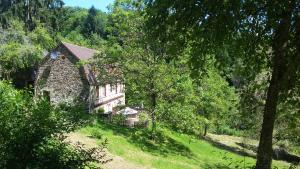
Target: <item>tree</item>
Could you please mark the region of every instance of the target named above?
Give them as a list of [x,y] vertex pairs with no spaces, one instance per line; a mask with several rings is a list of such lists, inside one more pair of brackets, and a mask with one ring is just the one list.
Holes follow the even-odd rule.
[[106,48],[106,52],[102,50],[94,58],[93,64],[98,71],[100,82],[114,83],[119,79],[125,79],[126,89],[130,99],[130,102],[139,105],[143,102],[143,104],[149,113],[152,121],[152,128],[153,134],[156,130],[156,126],[158,115],[157,106],[159,101],[168,88],[172,87],[180,78],[179,71],[175,68],[181,66],[173,63],[168,63],[163,57],[165,54],[162,47],[154,41],[154,42],[147,41],[143,27],[144,27],[144,20],[141,8],[142,3],[132,3],[128,1],[116,1],[112,8],[114,14],[110,17],[114,23],[116,23],[114,27],[110,28],[111,31],[118,30],[117,38],[112,37],[108,43],[109,47]]
[[148,44],[144,44],[140,42],[136,42],[137,39],[130,41],[126,41],[124,47],[121,51],[120,55],[115,56],[111,53],[102,51],[93,57],[92,65],[96,68],[98,75],[99,81],[103,83],[109,83],[113,84],[118,82],[120,80],[127,85],[126,93],[129,93],[132,103],[140,105],[142,103],[150,114],[152,122],[152,131],[155,132],[156,130],[156,123],[158,114],[157,109],[158,101],[163,94],[167,89],[176,84],[176,80],[180,79],[178,74],[174,73],[175,69],[172,65],[168,64],[163,60],[158,59],[158,55],[154,54],[154,53],[151,49],[147,49]]
[[55,46],[55,45],[54,41],[49,33],[42,24],[38,24],[36,28],[31,32],[30,32],[29,36],[31,41],[32,41],[34,45],[39,46],[43,49],[47,50],[48,51],[52,50]]
[[33,69],[37,64],[39,60],[42,56],[42,49],[40,46],[31,44],[29,37],[25,35],[25,33],[22,28],[23,24],[17,21],[11,21],[9,28],[5,30],[0,28],[2,35],[0,38],[1,47],[0,45],[0,70],[1,78],[7,80],[15,80],[14,75],[20,70]]
[[286,91],[294,91],[298,87],[295,83],[299,73],[299,1],[274,2],[258,1],[204,1],[200,2],[184,1],[159,1],[149,1],[148,6],[148,15],[149,19],[148,26],[151,34],[161,41],[173,40],[177,50],[182,46],[192,45],[194,50],[195,55],[191,57],[192,67],[196,71],[202,68],[202,63],[205,62],[207,54],[214,54],[221,65],[231,65],[236,61],[241,61],[244,65],[238,69],[242,72],[245,78],[245,82],[250,81],[259,73],[264,69],[268,69],[272,72],[267,91],[267,96],[264,111],[264,115],[258,151],[256,169],[270,169],[272,157],[272,140],[274,125],[278,103],[286,98]]
[[95,7],[93,6],[89,9],[88,14],[88,15],[84,23],[83,32],[87,37],[91,35],[92,33],[96,33],[96,24],[97,20],[96,22],[97,11]]
[[106,162],[104,150],[107,142],[103,142],[103,145],[93,149],[85,149],[80,145],[71,146],[67,143],[63,142],[65,138],[64,135],[69,132],[73,131],[83,122],[77,117],[84,109],[84,107],[71,105],[61,105],[57,107],[52,106],[45,98],[37,98],[33,100],[31,95],[24,91],[14,89],[10,84],[0,81],[0,108],[1,112],[0,117],[0,125],[1,129],[0,134],[0,159],[1,157],[0,166],[2,168],[74,168],[86,168],[87,166],[91,166],[91,162]]
[[75,31],[79,34],[81,35],[84,23],[86,18],[88,14],[88,10],[82,8],[76,7],[77,8],[71,7],[64,7],[64,17],[60,24],[63,25],[59,32],[58,33],[62,36],[64,37],[68,35],[70,32]]
[[207,120],[205,124],[204,131],[204,136],[207,134],[208,126],[207,122],[211,124],[213,128],[215,133],[224,134],[232,134],[225,130],[235,128],[235,123],[237,116],[237,111],[238,97],[235,92],[234,88],[229,86],[227,81],[220,76],[218,72],[214,67],[210,66],[207,71],[206,75],[202,76],[204,77],[200,79],[200,83],[197,93],[199,93],[198,106],[198,110],[203,117]]
[[52,21],[46,20],[49,18],[54,19],[53,15],[57,14],[57,9],[61,9],[64,4],[62,0],[34,0],[26,1],[28,0],[10,1],[4,0],[0,2],[0,10],[1,16],[0,14],[0,19],[2,26],[6,27],[7,24],[10,19],[18,19],[22,20],[25,24],[27,30],[33,30],[35,27],[35,20],[36,20],[49,23]]
[[198,113],[199,102],[200,98],[197,89],[192,79],[190,78],[188,73],[181,73],[181,78],[176,80],[174,85],[165,90],[161,95],[158,103],[157,110],[158,114],[159,114],[158,118],[159,122],[166,126],[171,128],[176,131],[193,135],[197,136],[201,136],[203,132],[204,125],[206,121],[205,117]]
[[44,54],[47,50],[51,50],[54,46],[54,41],[51,36],[42,24],[38,24],[38,26],[31,32],[27,34],[23,28],[24,24],[17,20],[11,20],[9,24],[7,29],[0,29],[2,35],[0,38],[0,75],[1,79],[12,81],[16,87],[28,87],[33,84],[34,79],[33,75],[40,60]]
[[97,11],[97,10],[93,5],[89,10],[86,18],[83,25],[82,32],[86,37],[91,37],[91,35],[95,33],[99,35],[103,38],[105,38],[106,34],[105,30],[106,20],[106,14],[100,11]]

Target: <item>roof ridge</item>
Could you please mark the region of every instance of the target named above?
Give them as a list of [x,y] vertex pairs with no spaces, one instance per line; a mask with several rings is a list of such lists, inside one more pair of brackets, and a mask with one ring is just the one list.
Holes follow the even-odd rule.
[[79,59],[86,60],[92,58],[94,54],[98,52],[97,50],[77,45],[66,42],[61,41],[61,43],[60,44],[66,48],[70,53]]
[[89,48],[87,47],[78,45],[71,43],[63,41],[61,41],[61,43],[66,44],[67,44],[79,47],[84,48],[90,50],[98,51],[95,49]]

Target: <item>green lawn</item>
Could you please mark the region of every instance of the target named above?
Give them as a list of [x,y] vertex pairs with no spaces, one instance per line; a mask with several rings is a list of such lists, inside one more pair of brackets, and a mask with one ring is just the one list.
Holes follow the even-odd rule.
[[[96,124],[83,127],[79,132],[93,136],[99,135],[99,133],[103,134],[103,137],[107,138],[109,143],[108,149],[110,153],[123,157],[126,160],[139,165],[160,169],[210,169],[221,168],[219,169],[240,168],[249,167],[254,165],[255,161],[253,158],[244,157],[218,148],[206,141],[193,138],[191,136],[174,132],[164,128],[159,130],[159,134],[156,135],[155,139],[152,138],[147,129],[139,130],[124,128],[101,122],[96,123]],[[272,163],[279,168],[288,168],[287,163],[275,161]]]

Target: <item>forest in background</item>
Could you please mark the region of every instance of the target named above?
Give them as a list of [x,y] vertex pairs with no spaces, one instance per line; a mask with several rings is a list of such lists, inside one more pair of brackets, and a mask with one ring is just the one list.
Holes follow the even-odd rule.
[[[117,0],[109,6],[109,12],[105,13],[92,7],[89,9],[65,7],[62,0],[37,0],[31,1],[19,0],[15,1],[1,0],[0,5],[0,77],[2,81],[11,81],[14,87],[30,91],[30,85],[24,83],[24,79],[30,79],[40,60],[61,41],[64,41],[98,50],[99,52],[90,63],[101,73],[99,80],[108,79],[112,81],[117,77],[110,77],[103,65],[112,64],[120,67],[126,87],[126,104],[130,106],[144,106],[149,113],[153,134],[161,125],[173,130],[200,137],[205,136],[207,132],[239,136],[261,140],[258,152],[257,168],[269,169],[272,155],[272,144],[277,145],[296,154],[300,154],[300,111],[299,44],[300,40],[299,1],[274,2],[270,4],[263,1],[203,2],[203,5],[187,1],[151,1]],[[0,162],[0,166],[6,166],[15,160],[16,156],[22,149],[18,149],[16,145],[28,145],[28,151],[20,154],[21,164],[36,167],[41,164],[27,164],[23,161],[33,161],[46,153],[42,151],[45,145],[65,146],[53,141],[53,135],[68,131],[62,122],[60,129],[53,131],[50,126],[54,125],[50,114],[71,109],[64,106],[58,110],[51,110],[56,108],[43,109],[44,103],[29,101],[30,93],[13,89],[4,82],[0,84],[1,107],[0,124],[4,129],[0,134],[0,149],[5,160]],[[49,121],[42,124],[49,124],[49,130],[45,126],[45,130],[38,133],[48,133],[37,140],[18,141],[29,122],[25,115],[21,126],[10,113],[18,110],[20,116],[33,113],[48,112]],[[85,164],[90,157],[75,152],[83,162],[77,165]],[[19,137],[11,138],[11,126],[21,129],[14,134]],[[42,116],[35,118],[37,125],[41,119],[45,120]],[[32,157],[28,159],[24,157],[29,151]],[[34,135],[28,138],[39,138]],[[81,110],[71,110],[77,112]]]

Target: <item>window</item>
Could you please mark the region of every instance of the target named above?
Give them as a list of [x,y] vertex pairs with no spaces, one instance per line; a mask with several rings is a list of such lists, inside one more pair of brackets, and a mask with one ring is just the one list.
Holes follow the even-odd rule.
[[43,97],[48,101],[50,102],[50,91],[45,91],[45,89],[42,93]]
[[96,86],[96,98],[99,98],[99,86]]
[[38,85],[42,86],[46,85],[48,77],[49,77],[51,71],[51,67],[49,66],[47,66],[42,73],[41,77],[40,78],[39,80],[38,78]]
[[120,94],[122,91],[122,84],[119,84],[118,89]]
[[112,87],[110,85],[106,85],[106,94],[107,96],[110,95],[110,89],[111,91],[110,87]]
[[123,94],[124,90],[124,85],[122,84],[120,84],[120,92],[122,92]]
[[117,90],[116,85],[111,85],[111,92],[113,93],[117,93]]
[[109,104],[107,104],[107,107],[108,111],[112,111],[112,106],[109,102]]
[[102,86],[101,89],[102,91],[101,96],[104,97],[106,96],[106,86]]
[[101,92],[100,97],[105,97],[106,95],[106,86],[101,86],[100,90]]
[[50,54],[51,59],[57,59],[57,58],[60,54],[60,52],[56,51],[52,51]]

